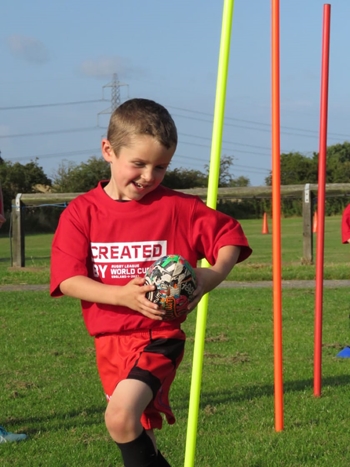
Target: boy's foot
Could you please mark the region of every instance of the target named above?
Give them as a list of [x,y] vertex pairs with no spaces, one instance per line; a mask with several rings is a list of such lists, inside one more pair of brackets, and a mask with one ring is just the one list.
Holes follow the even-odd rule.
[[23,434],[16,434],[9,432],[7,432],[4,428],[0,426],[0,444],[5,443],[12,442],[16,442],[25,440],[27,437],[27,435]]

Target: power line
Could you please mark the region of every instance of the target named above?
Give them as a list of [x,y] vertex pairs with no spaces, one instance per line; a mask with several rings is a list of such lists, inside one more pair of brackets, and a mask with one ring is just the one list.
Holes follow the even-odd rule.
[[[251,154],[269,157],[271,155],[269,154],[265,154],[249,151],[240,150],[229,148],[222,147],[222,151],[223,150],[231,152],[240,153]],[[208,145],[195,143],[189,142],[181,142],[181,144],[199,147],[210,148],[210,146]]]
[[58,153],[53,153],[38,155],[26,156],[22,156],[16,157],[11,159],[11,161],[21,161],[28,160],[43,159],[54,158],[61,157],[59,158],[63,159],[66,157],[77,156],[79,155],[90,154],[92,155],[97,152],[100,152],[100,148],[96,148],[98,149],[89,149],[74,151]]
[[[307,134],[293,133],[289,132],[289,127],[280,127],[283,128],[288,129],[288,131],[281,131],[281,134],[291,136],[298,136],[306,138],[310,138],[314,139],[318,138],[318,133],[312,130],[294,129],[297,130],[312,133],[314,134]],[[225,122],[225,126],[233,127],[238,128],[249,130],[258,131],[266,133],[271,133],[271,129],[267,128],[252,128],[248,126]],[[347,139],[350,138],[350,135],[341,134],[335,133],[328,133],[328,139],[339,141],[339,137]],[[193,120],[200,121],[208,123],[213,123],[210,121],[206,120],[195,117],[185,116],[187,115],[182,115],[172,114],[173,116]],[[268,126],[268,124],[258,123],[259,122],[254,122],[255,125],[259,125]]]
[[[256,167],[246,166],[233,162],[232,169],[233,171],[237,171],[235,170],[236,168],[243,169],[248,169],[249,174],[250,173],[257,173],[261,174],[263,173],[267,174],[270,173],[270,169],[266,169],[261,167]],[[196,168],[198,164],[194,163],[195,164],[190,164],[193,161],[200,160],[201,162],[205,162],[205,166],[209,164],[209,161],[205,161],[191,157],[190,159],[186,156],[175,154],[174,159],[175,162],[177,158],[185,159],[188,163]]]
[[[104,97],[100,99],[75,101],[58,103],[39,104],[15,106],[0,107],[0,111],[13,110],[19,110],[50,107],[61,106],[65,106],[86,104],[110,101]],[[200,111],[172,106],[166,106],[169,108],[173,108],[173,109],[205,116],[210,117],[211,120],[205,120],[184,115],[174,115],[178,117],[202,121],[208,123],[212,123],[213,118],[212,114]],[[230,120],[232,121],[246,123],[250,125],[259,125],[267,128],[266,130],[260,129],[255,129],[259,131],[270,131],[271,124],[225,116],[225,120]],[[301,128],[285,126],[281,126],[281,128],[290,131],[295,131],[307,133],[311,133],[317,137],[318,135],[318,131]],[[112,93],[112,107],[119,104],[120,95],[115,96]],[[340,137],[349,138],[350,136],[348,135],[336,133],[328,133],[331,135]],[[252,129],[249,127],[225,123],[229,126],[234,126],[239,128]],[[112,87],[112,86],[117,78],[113,77],[114,81],[103,87]],[[285,133],[294,136],[307,136],[307,135],[292,133]],[[116,80],[118,90],[121,85],[127,85]]]
[[[69,133],[79,131],[89,131],[93,128],[89,127],[90,128],[78,129],[68,129],[43,132],[34,132],[22,134],[0,135],[0,139],[8,138],[49,135],[50,134]],[[82,104],[107,101],[107,99],[98,99],[100,100],[83,101],[79,101],[63,103],[44,104],[28,106],[6,107],[0,107],[0,110],[12,110],[33,108],[68,105]],[[310,138],[317,138],[319,134],[315,131],[291,127],[283,127],[282,125],[281,129],[284,128],[289,131],[281,131],[281,134],[292,136],[298,136]],[[256,122],[248,120],[238,119],[227,117],[227,119],[255,125],[259,125],[269,127],[265,129],[261,128],[252,128],[248,126],[225,122],[225,125],[237,128],[266,132],[269,133],[271,125],[259,122]],[[328,133],[328,139],[338,141],[338,137],[349,139],[350,135],[334,133]],[[197,117],[193,117],[184,115],[175,115],[175,116],[192,120],[201,121],[207,123],[212,123],[212,121],[201,119]],[[189,112],[210,116],[212,115],[206,113],[187,109],[180,109]],[[290,130],[301,131],[313,134],[307,134],[291,133]],[[186,135],[195,138],[212,139],[194,135]],[[255,147],[259,149],[269,150],[271,149],[257,146]],[[225,143],[241,145],[241,143],[227,142]],[[98,124],[94,129],[101,128]]]
[[[230,120],[245,123],[267,127],[267,130],[258,130],[261,131],[270,131],[271,127],[271,124],[248,120],[225,116],[225,120]],[[193,113],[210,117],[212,119],[208,120],[198,119],[198,120],[203,122],[212,123],[213,119],[213,115],[205,112],[188,109],[171,106],[167,106],[168,108],[172,108],[176,110]],[[299,131],[313,134],[318,138],[318,131],[301,128],[285,126],[282,125],[281,128],[290,131]],[[329,135],[348,138],[350,137],[349,135],[347,135],[336,133],[329,133]],[[185,118],[196,119],[196,118],[183,115],[176,115],[174,116]],[[241,128],[251,128],[249,127],[244,127],[232,124],[226,124],[230,126],[235,126]],[[307,136],[305,135],[301,135],[292,133],[292,135],[301,136]]]
[[37,132],[25,133],[20,134],[4,135],[0,135],[0,138],[12,138],[23,137],[40,136],[57,134],[68,133],[80,132],[105,129],[105,128],[98,126],[94,126],[96,127],[84,127],[72,129],[58,130],[53,130]]
[[[235,142],[231,141],[222,140],[222,143],[225,144],[234,144],[238,146],[251,147],[251,148],[260,149],[265,149],[269,151],[271,151],[271,148],[262,147],[262,146],[253,145],[242,143]],[[179,135],[201,139],[203,139],[211,141],[212,139],[213,138],[187,134],[183,133],[179,133]]]
[[[270,156],[271,148],[244,143],[240,143],[232,141],[222,140],[223,145],[233,145],[233,148],[223,147],[221,150],[236,154],[250,154],[256,156]],[[0,135],[0,138],[9,138],[54,135],[65,133],[72,133],[99,130],[104,130],[107,128],[100,126],[97,121],[97,126],[44,131],[6,135]],[[252,131],[260,131],[270,133],[271,124],[236,118],[225,117],[225,126],[239,128]],[[66,152],[54,153],[14,158],[14,161],[41,159],[47,159],[75,157],[87,154],[91,156],[100,151],[100,148]],[[103,102],[108,100],[103,97],[102,99],[67,102],[5,107],[0,107],[0,110],[17,110],[76,105]],[[178,107],[168,106],[170,108],[184,112],[193,114],[193,116],[189,115],[174,115],[180,118],[189,119],[212,124],[213,119],[213,115],[208,113]],[[306,137],[315,139],[318,135],[317,131],[292,127],[282,126],[281,134],[296,136]],[[99,113],[110,113],[115,106],[119,104],[120,96],[116,92],[121,84],[117,79],[117,75],[113,75],[113,81],[104,87],[112,87],[112,108]],[[179,159],[187,160],[185,166],[191,166],[198,167],[198,161],[206,166],[210,161],[205,158],[198,158],[178,155],[176,153],[174,163]],[[242,168],[249,173],[267,174],[271,170],[260,167],[250,167],[234,163],[231,170],[240,172]],[[197,142],[185,141],[180,140],[178,145],[188,145],[197,147],[210,148],[209,144],[201,144]],[[206,141],[211,141],[211,137],[202,136],[184,133],[179,133],[179,135],[190,138]],[[339,139],[330,135],[348,138],[350,136],[333,133],[329,133],[328,139]],[[251,148],[253,151],[241,149],[237,149],[237,146],[247,148]],[[254,151],[256,150],[268,151],[268,154]],[[303,132],[301,134],[292,132]]]
[[69,102],[58,103],[40,104],[30,105],[16,106],[4,107],[0,107],[0,110],[19,110],[37,108],[51,107],[60,106],[65,106],[76,105],[94,103],[103,102],[108,100],[103,98],[102,99],[94,100],[77,101]]

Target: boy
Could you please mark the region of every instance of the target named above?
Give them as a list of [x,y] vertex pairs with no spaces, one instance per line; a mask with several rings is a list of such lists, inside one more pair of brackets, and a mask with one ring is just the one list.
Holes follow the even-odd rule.
[[181,254],[195,268],[198,260],[206,257],[212,267],[195,269],[198,285],[187,311],[192,311],[204,295],[224,280],[236,262],[244,260],[252,253],[239,223],[230,217],[209,208],[198,198],[160,186],[177,146],[177,132],[175,124],[167,110],[163,106],[146,99],[130,99],[117,108],[111,116],[106,139],[102,140],[101,148],[104,159],[110,164],[111,178],[87,193],[76,198],[62,214],[53,242],[51,274],[51,296],[66,295],[81,299],[83,315],[87,329],[95,339],[97,365],[108,403],[105,415],[105,423],[110,435],[120,449],[125,467],[171,467],[157,449],[153,430],[162,428],[162,412],[170,425],[176,422],[168,401],[168,393],[184,351],[185,336],[180,327],[186,316],[170,321],[163,320],[164,312],[146,298],[145,294],[155,288],[145,284],[144,275],[148,267],[158,258],[168,254]]

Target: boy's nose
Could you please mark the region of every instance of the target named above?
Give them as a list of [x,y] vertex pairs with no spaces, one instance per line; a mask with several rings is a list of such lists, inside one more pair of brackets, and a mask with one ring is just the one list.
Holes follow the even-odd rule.
[[149,182],[153,180],[153,172],[152,170],[148,170],[143,172],[142,177],[145,182]]

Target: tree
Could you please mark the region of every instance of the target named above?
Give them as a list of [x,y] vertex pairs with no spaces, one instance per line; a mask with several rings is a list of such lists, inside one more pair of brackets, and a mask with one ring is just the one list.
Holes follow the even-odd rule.
[[[345,141],[345,142],[341,144],[337,144],[327,147],[327,160],[333,159],[334,158],[342,164],[348,162],[350,162],[350,142]],[[314,153],[314,157],[318,157],[318,153]]]
[[59,167],[53,177],[53,187],[56,192],[67,193],[74,193],[85,192],[97,186],[98,182],[101,180],[106,180],[110,178],[110,168],[108,163],[100,157],[93,156],[88,159],[88,161],[80,164],[69,162],[63,162]]
[[[231,173],[231,167],[233,166],[234,156],[230,156],[224,155],[220,161],[219,184],[218,186],[221,187],[250,186],[250,182],[249,178],[242,176],[235,179]],[[209,165],[205,165],[206,170],[209,177]]]
[[39,166],[37,159],[24,165],[20,164],[19,162],[13,163],[0,158],[0,178],[3,192],[5,212],[11,210],[11,203],[18,193],[30,193],[36,190],[33,188],[36,184],[47,185],[51,186],[51,181],[44,172],[42,167]]
[[[281,185],[313,183],[318,184],[318,174],[319,154],[315,152],[311,158],[298,152],[281,154]],[[326,183],[348,183],[350,179],[350,142],[343,142],[345,143],[332,145],[327,148],[326,171]],[[272,182],[271,173],[265,180],[266,185],[271,186]]]
[[233,177],[230,171],[233,164],[234,157],[225,155],[221,158],[220,163],[219,185],[219,187],[225,187],[229,186],[233,179]]
[[[337,144],[327,147],[326,172],[326,179],[327,183],[348,183],[350,179],[350,142],[345,142],[342,144]],[[313,158],[318,165],[319,154],[314,152]]]
[[201,172],[197,170],[188,169],[180,168],[176,168],[172,170],[167,170],[162,184],[168,188],[177,189],[188,189],[198,187],[207,187],[207,176]]
[[[95,187],[100,180],[106,180],[110,178],[110,169],[108,164],[100,157],[93,156],[85,163],[77,164],[69,162],[65,162],[60,165],[53,177],[53,187],[54,191],[63,193],[72,192],[85,192]],[[167,187],[174,189],[186,189],[202,187],[207,187],[208,183],[208,166],[206,166],[207,173],[203,173],[198,170],[181,168],[176,168],[171,170],[167,170],[162,184]],[[233,156],[224,156],[220,163],[220,175],[219,186],[247,186],[250,184],[249,179],[245,177],[241,177],[234,179],[230,172],[233,161]]]
[[230,187],[245,187],[250,186],[250,179],[244,176],[240,176],[236,178],[231,180],[229,184]]
[[[225,187],[230,186],[230,184],[233,178],[232,174],[230,172],[231,167],[233,164],[234,157],[225,155],[220,159],[219,185],[217,185],[220,187]],[[206,164],[205,167],[207,174],[208,177],[209,175],[210,165]]]
[[[288,154],[283,153],[280,157],[281,177],[281,184],[284,185],[302,184],[309,183],[317,183],[317,164],[315,160],[304,155],[298,152],[286,153]],[[265,180],[266,185],[271,186],[272,184],[272,175],[270,171],[270,175]]]

